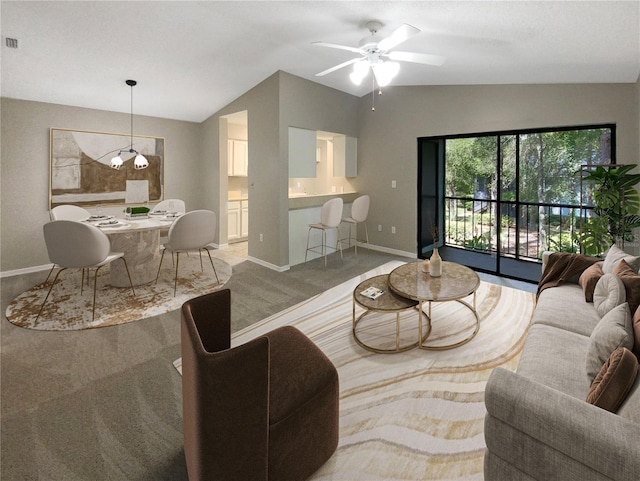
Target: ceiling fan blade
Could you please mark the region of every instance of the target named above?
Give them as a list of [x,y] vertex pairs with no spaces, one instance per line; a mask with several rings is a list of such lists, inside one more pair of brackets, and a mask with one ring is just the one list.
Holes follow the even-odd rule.
[[312,42],[312,45],[314,45],[331,48],[345,50],[356,53],[362,53],[360,49],[359,48],[341,45],[324,42]]
[[437,55],[428,54],[397,51],[393,51],[386,54],[391,60],[412,62],[417,63],[429,65],[440,66],[446,61],[445,57]]
[[421,31],[417,28],[407,24],[403,24],[395,30],[388,36],[383,39],[378,43],[378,47],[381,51],[385,52],[390,50],[401,43],[420,32]]
[[335,66],[316,74],[316,76],[323,76],[340,69],[347,66],[355,63],[361,60],[362,58],[363,57],[359,57],[347,61]]

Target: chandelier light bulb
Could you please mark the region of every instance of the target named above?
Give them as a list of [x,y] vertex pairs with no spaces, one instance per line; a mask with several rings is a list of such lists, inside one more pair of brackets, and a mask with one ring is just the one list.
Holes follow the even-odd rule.
[[144,169],[148,167],[149,163],[147,159],[141,154],[137,154],[134,161],[134,168],[137,170]]
[[110,167],[117,170],[123,165],[123,160],[119,153],[118,155],[112,158],[110,163]]

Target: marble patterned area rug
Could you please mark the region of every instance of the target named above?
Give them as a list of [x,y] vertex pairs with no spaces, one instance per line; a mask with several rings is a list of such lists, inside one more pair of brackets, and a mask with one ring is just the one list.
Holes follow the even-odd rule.
[[200,259],[197,253],[188,255],[180,255],[180,267],[176,295],[174,296],[174,277],[175,271],[170,258],[165,259],[157,284],[153,283],[135,287],[135,299],[130,288],[118,288],[109,286],[109,266],[104,267],[99,271],[96,297],[95,318],[92,322],[93,280],[93,269],[91,275],[91,283],[85,285],[81,296],[80,286],[82,277],[80,269],[68,269],[60,275],[39,318],[35,320],[54,276],[53,274],[47,284],[41,283],[21,294],[11,301],[6,310],[6,316],[9,321],[18,326],[37,330],[76,330],[111,326],[134,321],[165,313],[179,308],[188,299],[222,288],[231,277],[232,269],[230,264],[216,257],[212,258],[221,284],[216,285],[216,279],[207,256],[203,253],[203,270],[201,270]]
[[[362,275],[233,334],[232,345],[239,345],[282,325],[293,325],[305,333],[327,354],[339,371],[340,383],[340,437],[338,449],[331,459],[309,479],[315,480],[374,481],[415,480],[482,480],[484,449],[484,387],[492,370],[499,366],[515,370],[534,309],[534,293],[482,282],[477,292],[477,306],[481,321],[479,332],[470,342],[454,349],[442,351],[413,350],[391,354],[375,354],[358,346],[352,336],[352,292],[361,281],[372,276],[389,272],[401,263],[394,261]],[[459,338],[462,333],[473,329],[473,318],[468,310],[456,302],[434,303],[432,311],[433,329],[430,339],[441,342]],[[382,347],[391,340],[395,342],[395,318],[391,313],[380,317],[376,314],[357,325],[360,339],[371,329],[367,342]],[[417,336],[417,312],[409,311],[401,318],[402,338],[413,339]],[[182,362],[179,358],[173,363],[180,372]],[[386,326],[387,340],[381,326]]]

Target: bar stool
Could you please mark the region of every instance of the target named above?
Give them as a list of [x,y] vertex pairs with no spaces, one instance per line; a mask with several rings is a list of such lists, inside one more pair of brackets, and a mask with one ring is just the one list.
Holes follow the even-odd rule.
[[[338,197],[330,200],[324,203],[321,210],[321,219],[320,223],[309,224],[307,243],[307,247],[305,253],[305,264],[307,261],[307,256],[309,251],[321,254],[324,258],[324,265],[326,268],[327,262],[327,248],[334,249],[334,252],[337,252],[339,247],[342,260],[342,246],[340,238],[339,225],[340,227],[343,205],[343,199]],[[310,237],[312,229],[317,229],[322,231],[322,244],[314,247],[309,247]],[[336,229],[336,235],[337,239],[335,248],[327,245],[326,238],[326,231]]]
[[[354,239],[354,249],[357,257],[357,245],[358,241],[357,236],[357,224],[362,223],[364,224],[367,247],[369,246],[368,232],[366,222],[367,217],[370,204],[370,197],[367,195],[362,195],[355,199],[352,205],[351,212],[351,216],[349,217],[342,218],[342,222],[349,224],[348,247],[346,248],[351,248],[351,239]],[[355,226],[356,230],[355,236],[352,236],[352,227]]]

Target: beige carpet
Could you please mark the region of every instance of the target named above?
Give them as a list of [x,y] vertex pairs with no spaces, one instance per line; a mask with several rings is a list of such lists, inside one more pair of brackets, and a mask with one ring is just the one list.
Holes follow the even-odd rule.
[[[336,287],[234,334],[233,345],[241,344],[279,326],[294,325],[313,339],[338,368],[340,379],[340,439],[337,453],[310,479],[315,480],[383,481],[404,480],[482,480],[485,443],[483,435],[485,384],[493,368],[500,366],[515,370],[534,308],[534,294],[527,292],[482,282],[477,294],[477,303],[481,321],[480,331],[472,341],[456,349],[435,352],[416,349],[396,354],[374,354],[359,347],[352,338],[352,290],[365,278],[388,272],[402,263],[392,262]],[[469,310],[454,302],[434,304],[432,340],[442,342],[458,338],[474,326]],[[394,318],[387,315],[383,318],[373,316],[362,323],[361,337],[382,347],[393,338]],[[402,319],[403,337],[417,336],[417,313],[409,312]],[[179,359],[173,363],[179,371],[182,365]]]
[[[180,269],[176,294],[174,298],[174,269],[171,262],[171,258],[165,259],[157,284],[153,283],[135,287],[135,299],[130,288],[117,288],[109,286],[109,266],[100,269],[96,299],[95,318],[92,322],[91,312],[93,297],[93,271],[90,285],[85,285],[82,296],[80,291],[81,273],[80,269],[68,269],[60,275],[39,318],[36,317],[52,281],[53,275],[47,284],[41,283],[18,296],[6,308],[6,318],[15,325],[26,328],[40,330],[76,330],[111,326],[147,318],[177,309],[187,300],[196,296],[222,288],[231,277],[232,269],[230,264],[218,258],[212,258],[221,284],[216,285],[216,279],[207,256],[203,257],[204,270],[201,269],[198,253],[180,256]],[[43,272],[43,281],[46,276]]]

